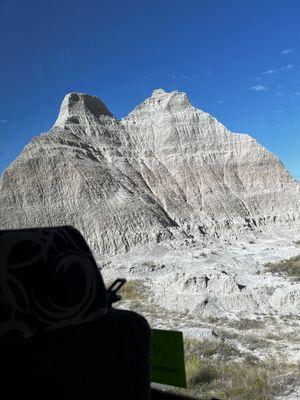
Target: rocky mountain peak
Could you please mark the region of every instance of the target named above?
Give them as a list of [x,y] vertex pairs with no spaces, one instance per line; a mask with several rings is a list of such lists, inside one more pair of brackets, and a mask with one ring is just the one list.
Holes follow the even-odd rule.
[[178,91],[167,92],[161,88],[153,90],[152,95],[134,109],[124,120],[129,119],[134,116],[139,115],[161,112],[166,113],[171,113],[171,114],[185,110],[193,109],[194,107],[192,106],[186,93]]
[[97,252],[110,254],[127,251],[138,245],[187,235],[196,239],[222,237],[238,238],[244,231],[272,230],[274,225],[289,228],[299,226],[300,216],[299,184],[290,175],[278,159],[247,135],[232,133],[210,115],[192,106],[186,94],[178,91],[168,92],[158,88],[126,118],[120,121],[114,118],[99,98],[81,93],[69,93],[64,99],[54,128],[32,140],[9,168],[0,182],[0,225],[2,229],[49,225],[73,225],[83,232],[91,247]]
[[54,126],[59,127],[64,127],[70,124],[86,124],[86,122],[97,121],[101,116],[105,116],[114,117],[113,116],[102,101],[98,97],[89,95],[90,94],[72,92],[72,93],[67,94],[64,98],[60,108],[59,114]]

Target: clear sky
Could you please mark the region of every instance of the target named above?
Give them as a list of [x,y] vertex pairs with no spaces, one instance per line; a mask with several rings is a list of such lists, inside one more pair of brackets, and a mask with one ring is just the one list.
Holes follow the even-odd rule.
[[0,0],[0,38],[1,48],[0,71],[0,174],[20,152],[31,137],[49,129],[55,121],[63,96],[70,91],[86,92],[100,97],[116,117],[122,118],[135,106],[149,96],[154,88],[186,91],[193,105],[212,114],[233,131],[250,134],[280,158],[295,178],[300,179],[300,1],[296,0],[66,0]]

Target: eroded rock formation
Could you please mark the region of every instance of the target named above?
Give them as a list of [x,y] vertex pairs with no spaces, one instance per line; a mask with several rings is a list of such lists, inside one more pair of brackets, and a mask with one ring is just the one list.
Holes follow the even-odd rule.
[[49,131],[33,138],[20,155],[5,171],[0,182],[0,229],[35,226],[71,224],[83,232],[92,248],[97,252],[110,254],[126,251],[137,245],[149,242],[188,236],[230,235],[237,236],[240,232],[251,229],[269,229],[274,223],[288,227],[299,222],[300,208],[300,186],[289,174],[280,161],[248,135],[232,133],[210,115],[193,107],[184,93],[178,92],[167,93],[159,89],[121,121],[117,120],[97,97],[79,93],[70,93],[64,98],[57,121]]

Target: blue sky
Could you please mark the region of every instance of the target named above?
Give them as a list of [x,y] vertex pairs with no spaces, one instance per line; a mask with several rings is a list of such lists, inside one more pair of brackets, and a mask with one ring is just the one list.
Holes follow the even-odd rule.
[[106,1],[96,0],[51,0],[27,1],[0,0],[0,42],[1,46],[0,81],[0,173],[8,166],[32,137],[50,128],[56,119],[60,103],[65,93],[72,91],[86,92],[100,97],[114,115],[120,118],[151,94],[154,88],[186,91],[194,105],[212,114],[233,131],[249,133],[281,159],[295,178],[300,179],[300,22],[300,2],[296,0],[113,0]]

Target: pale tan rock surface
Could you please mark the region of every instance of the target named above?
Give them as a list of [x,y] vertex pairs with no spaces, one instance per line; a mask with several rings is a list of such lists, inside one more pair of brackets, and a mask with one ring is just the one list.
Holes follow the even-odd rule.
[[130,134],[140,157],[140,171],[151,189],[161,201],[167,213],[176,221],[187,229],[190,227],[193,235],[206,231],[219,234],[231,227],[231,232],[248,227],[252,228],[277,223],[287,225],[299,218],[300,208],[300,186],[289,174],[278,158],[273,155],[248,135],[232,133],[210,115],[193,107],[185,93],[177,92],[167,93],[160,89],[154,91],[151,97],[137,107],[121,122]]
[[127,134],[122,126],[109,112],[100,100],[89,95],[72,93],[66,96],[62,104],[58,119],[50,131],[32,139],[19,156],[4,173],[0,185],[0,229],[65,224],[73,225],[83,233],[94,250],[101,253],[113,253],[117,251],[127,251],[130,247],[153,240],[161,240],[172,237],[171,231],[175,225],[155,199],[151,192],[138,172],[134,170],[125,156],[126,152],[130,152],[130,146],[125,147],[120,138],[126,143]]
[[167,93],[159,89],[121,121],[117,120],[97,97],[79,93],[68,94],[63,101],[56,123],[49,131],[32,139],[19,156],[5,171],[0,182],[0,229],[36,226],[70,224],[81,230],[96,253],[112,254],[127,251],[138,245],[191,235],[198,239],[209,236],[238,236],[244,231],[272,229],[273,224],[288,227],[299,223],[300,197],[299,183],[292,178],[279,160],[248,135],[232,133],[210,115],[193,107],[184,93],[177,92]]

